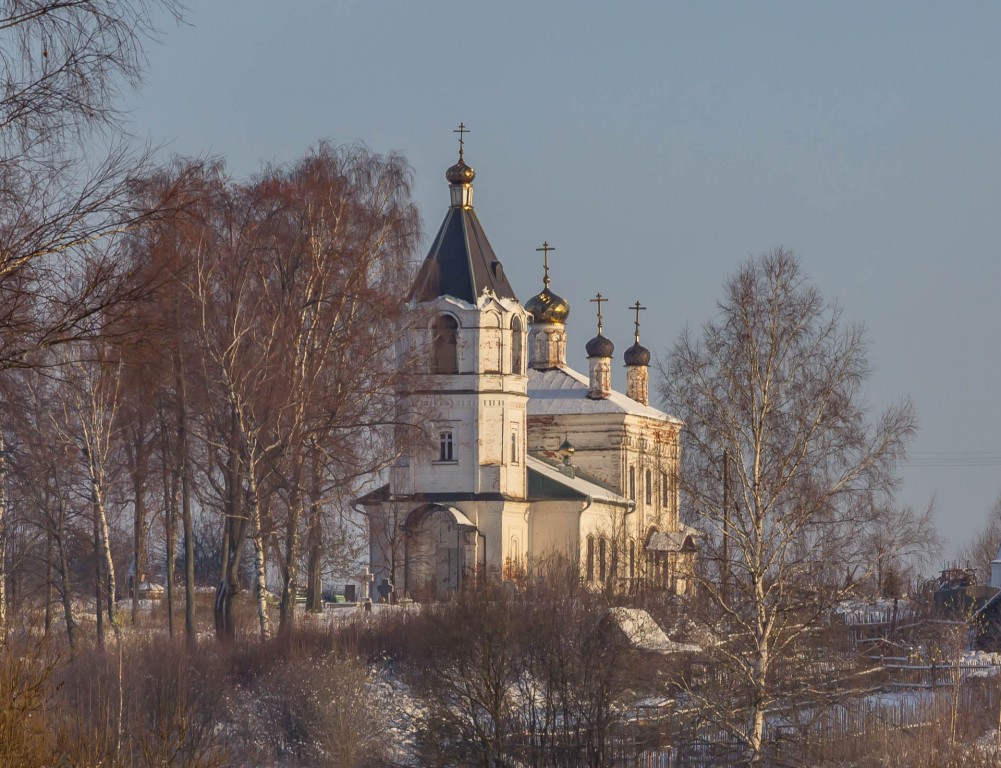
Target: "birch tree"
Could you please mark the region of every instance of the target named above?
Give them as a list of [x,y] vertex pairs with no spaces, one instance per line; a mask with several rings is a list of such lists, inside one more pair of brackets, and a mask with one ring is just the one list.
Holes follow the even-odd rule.
[[[54,408],[46,415],[61,444],[71,456],[76,455],[80,468],[79,494],[91,508],[95,557],[95,591],[98,643],[103,645],[105,640],[104,613],[117,637],[116,612],[117,577],[111,546],[110,504],[120,458],[117,454],[118,411],[120,402],[121,364],[108,360],[101,348],[91,345],[81,345],[73,348],[65,347],[57,371],[58,376],[54,392]],[[77,352],[75,357],[69,357],[69,351]]]
[[280,610],[281,626],[289,630],[294,618],[305,527],[307,579],[311,608],[319,608],[320,552],[324,539],[324,511],[343,507],[365,479],[381,471],[394,461],[393,434],[397,416],[397,390],[412,374],[410,361],[397,359],[393,346],[406,309],[404,292],[399,289],[408,280],[419,229],[417,215],[409,199],[409,173],[400,156],[379,157],[360,147],[336,147],[322,142],[295,165],[271,177],[269,184],[283,188],[289,204],[278,221],[275,258],[269,262],[278,273],[266,282],[266,317],[275,319],[267,346],[276,353],[284,374],[276,425],[278,482],[285,509],[285,535],[279,558],[284,579]]
[[[155,34],[155,18],[162,13],[177,16],[180,7],[172,0],[72,0],[4,0],[0,5],[0,370],[28,366],[33,353],[56,345],[99,336],[120,309],[143,294],[146,288],[134,282],[107,243],[120,233],[144,224],[157,211],[136,211],[129,202],[132,179],[146,166],[149,150],[133,151],[122,128],[121,92],[139,85],[145,66],[142,45]],[[4,530],[5,505],[0,502],[0,532]],[[0,558],[0,584],[5,583],[4,559]]]
[[[831,606],[855,588],[845,575],[867,571],[866,543],[877,502],[888,500],[895,484],[894,470],[915,427],[914,413],[908,402],[890,407],[873,420],[865,403],[864,384],[870,371],[863,328],[844,323],[841,312],[804,279],[798,260],[782,249],[745,263],[727,282],[717,315],[696,335],[686,330],[669,354],[660,391],[664,405],[687,422],[681,484],[693,523],[704,531],[698,592],[707,606],[704,619],[705,650],[715,658],[723,684],[713,691],[697,694],[704,716],[725,728],[746,747],[747,764],[761,765],[766,749],[765,715],[790,699],[808,697],[816,680],[809,650],[819,628],[829,621]],[[729,463],[730,487],[723,491],[724,459]]]
[[61,603],[63,620],[71,655],[75,652],[78,633],[73,604],[74,590],[73,567],[80,554],[80,519],[93,511],[84,505],[78,494],[79,466],[77,445],[66,445],[62,432],[54,428],[52,417],[59,412],[59,401],[56,396],[57,385],[54,380],[35,371],[17,371],[11,381],[16,384],[17,395],[9,395],[12,407],[8,421],[13,444],[18,448],[8,454],[12,496],[22,508],[25,521],[45,535],[47,543],[45,554],[46,590],[46,629],[50,623],[50,587],[54,587]]

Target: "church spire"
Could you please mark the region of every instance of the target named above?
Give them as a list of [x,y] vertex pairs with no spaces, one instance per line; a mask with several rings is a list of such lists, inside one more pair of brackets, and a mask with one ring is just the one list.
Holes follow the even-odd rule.
[[422,264],[409,297],[419,302],[430,301],[440,296],[450,296],[474,304],[480,296],[489,291],[496,297],[517,299],[500,262],[495,255],[472,207],[472,182],[476,175],[474,169],[464,162],[464,135],[470,131],[463,122],[454,132],[459,134],[459,160],[445,174],[450,186],[451,204],[426,258]]

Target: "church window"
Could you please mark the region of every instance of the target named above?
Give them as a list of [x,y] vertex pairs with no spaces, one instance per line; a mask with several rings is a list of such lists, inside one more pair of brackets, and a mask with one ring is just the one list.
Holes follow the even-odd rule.
[[517,317],[513,317],[511,325],[511,333],[512,341],[511,345],[512,353],[512,365],[511,372],[516,375],[523,374],[523,355],[522,351],[523,347],[523,336],[521,320]]
[[511,433],[511,462],[515,464],[519,463],[519,438],[517,426],[513,426]]
[[431,368],[433,373],[440,374],[453,374],[458,373],[457,356],[457,337],[458,323],[456,319],[450,315],[442,314],[435,318],[433,328]]
[[635,579],[635,541],[630,538],[629,545],[629,550],[628,552],[629,562],[628,566],[629,570],[629,579]]
[[661,472],[661,506],[666,509],[670,506],[669,496],[670,490],[669,491],[668,472]]
[[439,433],[439,461],[446,462],[452,462],[456,460],[455,455],[453,434],[453,430],[441,430]]
[[599,539],[599,580],[603,582],[606,580],[607,567],[606,556],[606,541],[604,537]]
[[594,558],[595,554],[594,549],[594,540],[593,536],[589,535],[586,542],[587,551],[586,556],[587,567],[586,572],[587,581],[594,581]]
[[653,490],[652,475],[651,469],[647,469],[645,473],[645,501],[647,505],[652,504],[652,494]]
[[636,500],[636,486],[635,467],[630,465],[629,470],[629,498],[634,501]]

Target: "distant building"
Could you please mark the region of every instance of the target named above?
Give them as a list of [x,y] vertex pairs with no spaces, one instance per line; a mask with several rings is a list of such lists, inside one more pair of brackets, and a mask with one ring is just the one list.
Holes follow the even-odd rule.
[[638,304],[635,343],[625,352],[627,395],[611,389],[614,344],[602,334],[600,293],[597,298],[598,334],[585,345],[589,369],[586,375],[568,368],[566,322],[570,305],[550,290],[547,244],[544,289],[523,305],[518,299],[478,220],[472,204],[474,170],[465,163],[460,143],[459,162],[447,170],[451,204],[409,294],[415,316],[428,320],[399,342],[402,355],[415,350],[424,356],[428,386],[406,396],[424,398],[436,415],[427,450],[404,455],[390,471],[388,483],[360,500],[370,518],[370,557],[376,585],[388,579],[398,596],[435,600],[480,578],[516,579],[539,559],[554,553],[579,559],[582,574],[591,584],[619,589],[654,587],[686,592],[694,564],[697,533],[680,523],[677,479],[681,422],[648,404],[649,351],[639,344]]

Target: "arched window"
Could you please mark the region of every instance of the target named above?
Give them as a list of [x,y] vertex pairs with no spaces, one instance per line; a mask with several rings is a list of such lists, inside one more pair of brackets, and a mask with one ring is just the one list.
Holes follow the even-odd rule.
[[652,473],[650,469],[645,470],[645,503],[648,505],[652,504]]
[[629,468],[629,498],[634,501],[636,500],[636,486],[635,467],[631,465]]
[[629,541],[629,550],[628,554],[629,560],[629,579],[635,579],[635,541],[631,538]]
[[599,581],[605,582],[607,570],[606,551],[606,541],[604,537],[599,539]]
[[458,321],[453,317],[443,313],[435,318],[433,328],[431,367],[432,373],[441,374],[453,374],[458,373],[457,356],[457,339]]
[[512,362],[511,373],[518,375],[523,374],[523,339],[522,324],[520,318],[514,317],[511,324],[511,338]]
[[587,561],[586,577],[589,582],[594,580],[594,538],[590,534],[587,538],[587,550],[586,563]]

